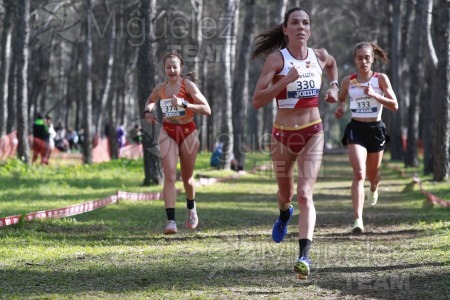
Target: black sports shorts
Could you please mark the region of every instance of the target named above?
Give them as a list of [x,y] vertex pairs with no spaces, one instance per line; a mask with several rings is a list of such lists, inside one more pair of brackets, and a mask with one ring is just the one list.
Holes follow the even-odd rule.
[[374,153],[382,151],[385,149],[385,144],[390,142],[390,137],[386,133],[386,126],[382,120],[374,122],[363,122],[357,121],[352,119],[345,128],[344,135],[341,143],[345,146],[349,144],[357,144],[362,146],[367,149],[367,153]]

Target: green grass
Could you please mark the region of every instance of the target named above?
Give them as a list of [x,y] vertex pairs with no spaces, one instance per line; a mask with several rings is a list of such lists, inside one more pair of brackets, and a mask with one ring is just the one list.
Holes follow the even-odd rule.
[[[397,170],[398,174],[404,178],[409,178],[412,182],[413,177],[418,177],[421,182],[423,190],[432,194],[446,201],[450,201],[450,183],[449,179],[439,182],[433,181],[433,174],[424,175],[423,164],[423,159],[421,159],[418,167],[414,168],[410,167],[405,168],[403,162],[396,162],[390,161],[386,163],[387,167],[393,170]],[[420,190],[420,186],[417,184],[412,184],[408,187],[408,189]]]
[[[265,171],[244,175],[237,179],[199,188],[197,194],[200,223],[198,229],[192,232],[184,228],[185,208],[185,194],[181,193],[177,200],[177,219],[180,232],[172,237],[162,235],[165,218],[163,201],[141,202],[122,201],[92,212],[63,219],[37,221],[0,229],[0,299],[274,299],[450,299],[450,223],[448,210],[424,206],[424,197],[417,187],[410,187],[411,178],[390,167],[383,168],[379,202],[375,207],[367,206],[364,211],[366,231],[363,235],[349,234],[353,220],[350,198],[351,172],[346,156],[326,155],[314,195],[317,217],[315,236],[311,254],[314,263],[310,280],[297,281],[291,265],[298,253],[297,231],[298,207],[294,202],[295,212],[286,240],[276,245],[270,238],[271,227],[277,216],[275,194],[277,189],[272,172]],[[0,216],[4,216],[65,206],[101,198],[121,190],[137,192],[160,191],[162,186],[142,187],[142,161],[119,161],[89,166],[55,164],[49,167],[26,167],[14,160],[0,166]],[[209,169],[209,154],[198,156],[196,172],[202,176],[228,176],[230,172]],[[249,154],[246,169],[270,160],[266,155]]]

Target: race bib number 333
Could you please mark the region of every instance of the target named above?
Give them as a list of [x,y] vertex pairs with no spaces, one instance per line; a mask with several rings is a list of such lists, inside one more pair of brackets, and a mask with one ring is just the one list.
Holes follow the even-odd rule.
[[355,112],[360,113],[374,113],[378,111],[377,105],[376,101],[372,99],[367,97],[364,97],[360,99],[355,99],[355,101],[351,101],[350,106],[351,111],[355,113]]
[[170,117],[175,117],[184,116],[186,113],[185,109],[176,105],[172,105],[171,100],[172,99],[162,99],[160,100],[160,104],[162,111],[163,115],[165,118]]

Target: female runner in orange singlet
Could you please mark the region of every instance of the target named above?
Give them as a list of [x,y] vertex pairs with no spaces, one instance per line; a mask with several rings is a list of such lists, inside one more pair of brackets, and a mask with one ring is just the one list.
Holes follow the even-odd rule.
[[[181,175],[186,193],[188,214],[185,225],[188,229],[195,229],[198,224],[198,219],[195,202],[195,181],[193,174],[196,158],[199,148],[198,133],[193,119],[194,113],[210,116],[211,112],[209,104],[194,82],[195,78],[194,74],[181,75],[184,64],[182,57],[177,52],[169,52],[162,58],[167,81],[158,84],[151,93],[146,104],[144,114],[146,121],[152,123],[157,122],[152,113],[155,106],[158,102],[162,110],[164,119],[159,139],[160,152],[164,175],[164,181],[163,194],[168,222],[164,230],[164,234],[173,234],[178,232],[175,219],[176,190],[175,186],[178,157],[180,157]],[[185,76],[192,76],[193,81],[186,79]]]

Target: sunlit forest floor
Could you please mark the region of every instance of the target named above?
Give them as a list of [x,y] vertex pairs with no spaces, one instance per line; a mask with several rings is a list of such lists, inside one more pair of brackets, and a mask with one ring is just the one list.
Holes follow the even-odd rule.
[[[314,194],[317,217],[315,235],[311,252],[312,270],[308,280],[297,280],[293,268],[293,263],[298,254],[297,227],[298,205],[294,203],[295,211],[285,240],[278,245],[271,240],[271,228],[278,214],[275,196],[277,188],[271,170],[250,172],[235,179],[201,187],[197,191],[197,205],[200,221],[199,227],[193,231],[184,228],[186,213],[184,192],[178,195],[176,211],[179,234],[165,237],[162,232],[166,220],[163,201],[139,202],[123,201],[98,210],[68,218],[28,222],[0,229],[0,299],[296,299],[450,299],[450,223],[448,210],[426,205],[424,196],[412,182],[412,170],[402,171],[392,163],[384,165],[378,205],[366,204],[364,213],[365,233],[357,235],[352,233],[353,217],[350,195],[352,173],[346,156],[326,154]],[[113,194],[118,190],[137,192],[162,191],[162,186],[142,187],[142,161],[121,160],[90,166],[59,161],[57,157],[48,167],[34,166],[28,169],[15,160],[0,165],[0,217],[67,206],[97,199]],[[196,176],[228,177],[231,171],[218,171],[209,169],[209,154],[203,154],[198,157]],[[248,154],[246,170],[251,170],[251,166],[270,164],[270,158],[260,154]],[[435,183],[434,188],[448,201],[448,187]],[[179,181],[176,187],[183,188]]]

